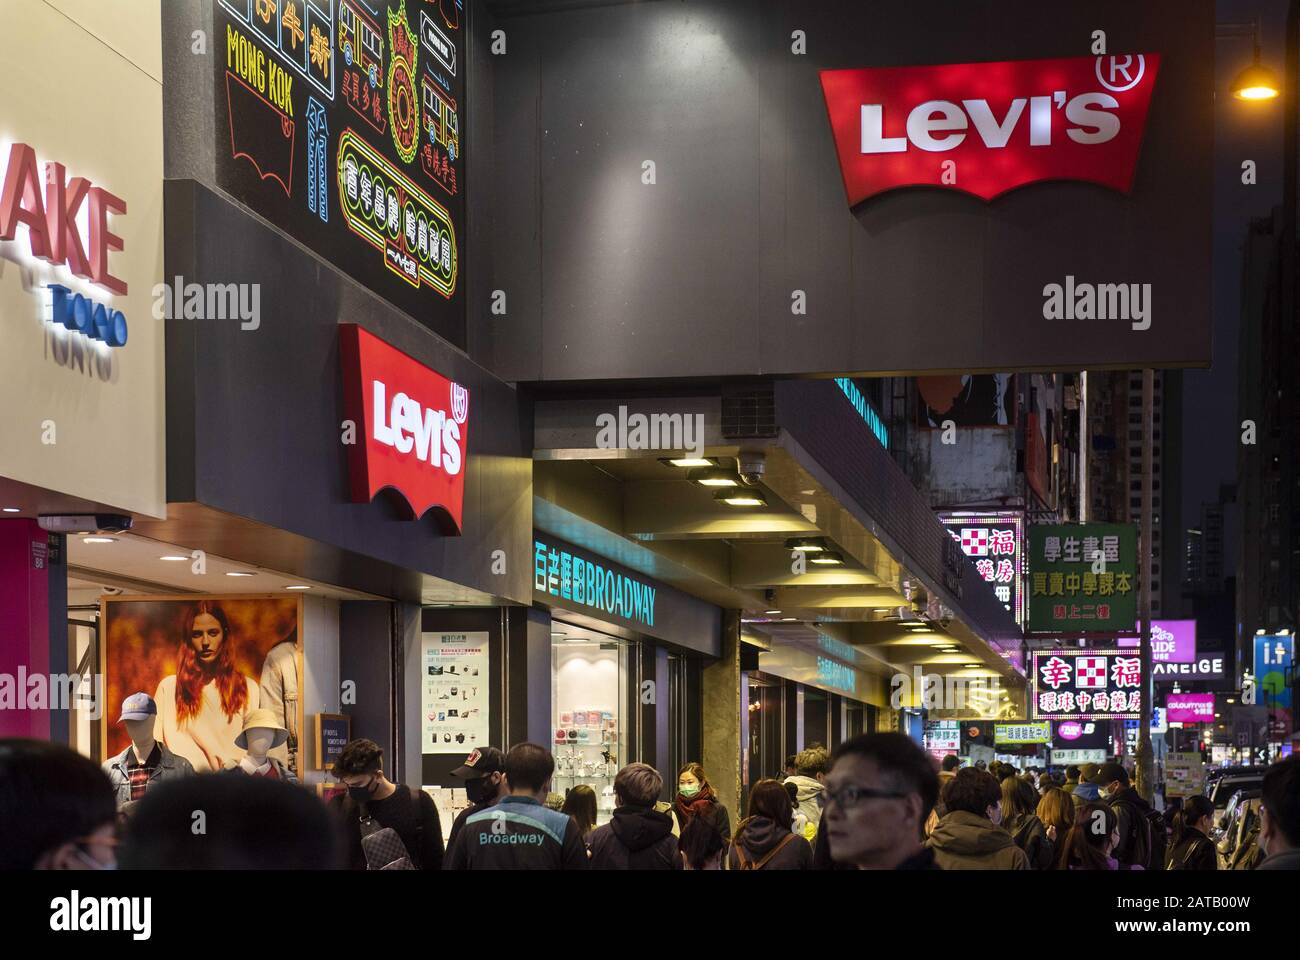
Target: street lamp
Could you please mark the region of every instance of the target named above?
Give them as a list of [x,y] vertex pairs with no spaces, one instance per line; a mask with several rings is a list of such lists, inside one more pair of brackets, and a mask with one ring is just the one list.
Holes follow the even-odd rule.
[[1216,37],[1221,38],[1250,35],[1253,42],[1253,59],[1251,65],[1238,73],[1230,86],[1230,91],[1236,100],[1259,101],[1276,99],[1281,95],[1282,85],[1276,73],[1262,65],[1259,38],[1259,22],[1257,18],[1248,23],[1221,23],[1216,26]]

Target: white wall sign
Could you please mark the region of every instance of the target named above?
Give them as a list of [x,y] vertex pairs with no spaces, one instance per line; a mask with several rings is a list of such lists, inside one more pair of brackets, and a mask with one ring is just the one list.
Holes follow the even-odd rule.
[[467,754],[472,748],[488,746],[489,741],[488,707],[489,703],[489,634],[485,632],[424,632],[422,636],[421,660],[421,753],[426,754]]

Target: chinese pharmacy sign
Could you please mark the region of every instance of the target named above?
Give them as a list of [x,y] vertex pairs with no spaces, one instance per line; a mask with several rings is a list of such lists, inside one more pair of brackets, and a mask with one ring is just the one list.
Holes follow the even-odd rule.
[[1025,615],[1023,581],[1023,521],[1020,514],[1012,512],[996,512],[984,513],[954,512],[938,514],[940,521],[959,544],[964,554],[971,559],[980,577],[1018,624],[1023,623]]
[[1079,650],[1075,652],[1049,650],[1033,652],[1033,717],[1037,719],[1070,720],[1137,719],[1140,713],[1141,695],[1140,658],[1136,653],[1113,650]]
[[1136,621],[1137,593],[1137,545],[1136,528],[1130,525],[1095,524],[1033,525],[1029,531],[1029,617],[1027,629],[1031,632],[1054,632],[1131,631]]

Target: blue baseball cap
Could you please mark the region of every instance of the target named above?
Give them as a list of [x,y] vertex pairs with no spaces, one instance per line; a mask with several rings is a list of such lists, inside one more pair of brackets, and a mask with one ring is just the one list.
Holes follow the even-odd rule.
[[121,706],[121,714],[118,722],[129,720],[144,720],[157,716],[157,709],[155,701],[147,694],[143,692],[136,692],[124,699]]

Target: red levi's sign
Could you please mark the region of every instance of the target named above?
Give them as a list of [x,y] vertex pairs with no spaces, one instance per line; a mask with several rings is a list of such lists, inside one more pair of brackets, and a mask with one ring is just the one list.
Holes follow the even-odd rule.
[[930,186],[961,190],[988,200],[1022,185],[1045,180],[1083,180],[1127,193],[1131,188],[1160,60],[1158,53],[1059,59],[820,71],[820,75],[850,207],[880,192],[907,186]]
[[437,506],[439,527],[445,533],[459,533],[462,527],[465,464],[468,439],[469,391],[354,324],[341,324],[340,349],[347,416],[357,425],[358,435],[348,449],[352,501],[367,503],[385,488],[395,491],[407,502],[409,518],[418,518]]

